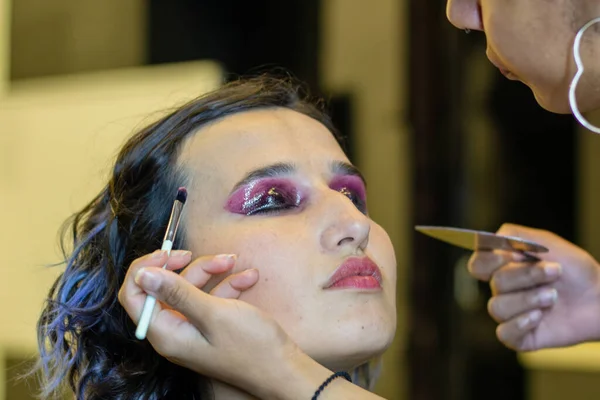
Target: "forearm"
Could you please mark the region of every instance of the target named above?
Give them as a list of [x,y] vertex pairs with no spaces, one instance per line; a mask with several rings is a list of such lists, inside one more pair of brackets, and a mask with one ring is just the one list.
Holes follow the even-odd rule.
[[[303,353],[299,353],[283,366],[277,370],[279,370],[277,377],[271,381],[268,388],[269,398],[274,398],[280,400],[307,400],[311,399],[315,392],[324,381],[331,376],[333,372],[318,363]],[[336,400],[340,399],[353,400],[380,400],[384,399],[340,377],[332,381],[322,392],[317,399],[322,400]]]

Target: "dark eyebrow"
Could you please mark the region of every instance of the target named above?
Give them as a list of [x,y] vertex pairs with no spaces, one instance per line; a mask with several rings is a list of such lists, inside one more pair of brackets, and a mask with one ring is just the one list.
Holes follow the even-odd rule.
[[253,170],[246,174],[244,178],[235,184],[231,192],[235,192],[239,188],[245,186],[258,179],[271,177],[275,177],[285,175],[290,175],[294,173],[297,169],[295,165],[291,163],[277,163],[269,165]]
[[333,173],[339,175],[351,175],[359,177],[362,181],[365,186],[367,187],[366,180],[360,171],[353,165],[343,161],[335,161],[330,164],[330,167]]

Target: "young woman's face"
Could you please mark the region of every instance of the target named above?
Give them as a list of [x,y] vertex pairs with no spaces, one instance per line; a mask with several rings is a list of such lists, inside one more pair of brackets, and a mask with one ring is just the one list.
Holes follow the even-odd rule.
[[[568,88],[576,70],[572,53],[572,44],[578,30],[592,18],[600,16],[600,3],[594,0],[448,0],[447,13],[449,21],[459,28],[484,31],[487,39],[487,56],[509,79],[520,80],[531,88],[539,104],[550,111],[562,113],[570,112],[568,101]],[[583,111],[594,107],[597,95],[586,90],[587,86],[583,80],[577,95],[581,96],[580,107]],[[591,29],[586,32],[586,38],[595,37],[596,33]],[[584,54],[586,49],[582,47]]]
[[388,234],[368,216],[365,183],[356,169],[351,165],[331,133],[320,123],[300,113],[283,108],[258,110],[233,115],[202,128],[184,146],[180,160],[191,176],[184,224],[190,248],[195,256],[225,253],[237,254],[238,258],[234,272],[253,267],[259,269],[260,281],[243,295],[241,299],[270,313],[307,354],[331,368],[350,368],[382,353],[392,341],[396,324],[395,294],[396,282],[396,264],[394,252]]

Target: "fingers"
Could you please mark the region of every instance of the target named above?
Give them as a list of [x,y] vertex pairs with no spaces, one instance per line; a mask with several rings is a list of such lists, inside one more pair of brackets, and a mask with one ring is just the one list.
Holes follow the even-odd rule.
[[[229,271],[233,268],[236,259],[235,255],[220,255],[213,257],[211,256],[198,258],[191,263],[180,275],[195,286],[201,288],[205,286],[213,275],[223,274]],[[211,295],[223,298],[239,298],[240,294],[254,285],[258,280],[258,270],[254,269],[250,269],[228,276],[215,286],[210,292]]]
[[172,250],[168,256],[166,251],[162,250],[156,250],[156,251],[141,257],[133,261],[128,271],[139,269],[145,266],[162,267],[167,263],[167,269],[172,270],[180,269],[186,266],[191,260],[191,252],[186,250]]
[[[142,289],[156,298],[161,302],[176,310],[184,316],[206,336],[210,333],[211,322],[214,317],[212,310],[220,308],[215,306],[214,303],[223,301],[200,290],[181,276],[170,271],[157,268],[148,267],[139,270],[135,277],[135,281]],[[151,322],[149,332],[152,330],[152,326],[154,322]]]
[[475,251],[471,256],[468,262],[468,269],[471,275],[477,279],[484,281],[489,281],[494,272],[500,268],[513,260],[514,255],[508,252],[496,251],[493,252],[489,251]]
[[[196,335],[210,335],[207,329],[213,316],[209,310],[216,308],[210,304],[217,298],[238,298],[242,292],[253,286],[258,280],[258,270],[252,269],[228,276],[213,289],[210,295],[201,290],[213,276],[230,272],[234,266],[236,259],[235,255],[225,255],[201,257],[190,263],[191,253],[187,251],[172,251],[169,258],[165,252],[159,251],[136,259],[129,268],[119,294],[119,301],[133,321],[137,323],[148,295],[154,296],[157,300],[151,319],[148,338],[151,342],[161,338],[163,333],[168,335],[168,330],[185,325],[184,329],[200,330]],[[169,270],[178,270],[186,267],[179,275]],[[167,263],[166,269],[161,268]]]
[[508,347],[517,351],[529,351],[536,350],[535,344],[530,341],[526,340],[528,334],[538,327],[543,318],[543,311],[536,309],[522,314],[510,320],[499,325],[496,330],[496,335],[501,342]]
[[[181,274],[181,276],[198,288],[203,288],[214,275],[222,274],[231,270],[235,264],[236,259],[235,255],[220,255],[213,257],[211,256],[199,258],[190,264]],[[238,273],[230,275],[217,284],[210,292],[211,295],[223,298],[239,298],[240,294],[254,285],[258,280],[258,270],[254,269],[249,269]]]
[[559,248],[565,246],[571,246],[572,244],[554,233],[547,230],[528,227],[520,225],[506,223],[501,226],[497,232],[498,234],[503,235],[517,237],[529,241],[534,242],[547,247],[551,251],[555,251]]
[[240,294],[254,285],[258,280],[259,275],[257,269],[249,269],[240,273],[229,276],[225,279],[211,291],[211,294],[217,297],[226,298],[231,298],[235,299],[239,298]]
[[549,286],[530,290],[499,295],[491,298],[488,303],[488,313],[498,322],[504,322],[526,312],[538,309],[550,307],[556,303],[557,297],[557,290]]
[[527,263],[510,263],[500,268],[492,275],[490,283],[491,288],[494,295],[532,288],[545,284],[555,282],[561,275],[562,269],[560,264],[552,262],[542,262],[544,261],[533,264]]
[[148,267],[153,267],[162,268],[165,263],[167,263],[167,269],[177,270],[182,268],[190,262],[191,258],[191,252],[180,250],[171,251],[169,258],[165,251],[156,250],[156,252],[146,255],[135,260],[131,265],[128,270],[123,283],[119,291],[118,296],[119,301],[133,321],[137,323],[140,316],[143,305],[146,298],[146,294],[134,281],[135,276],[140,269]]
[[548,231],[524,226],[510,223],[504,223],[498,230],[496,233],[502,235],[518,237],[526,240],[530,240],[536,242],[543,241],[549,237],[549,235],[553,235]]
[[[181,355],[181,351],[186,351],[181,348],[181,343],[171,337],[175,331],[180,338],[185,338],[186,343],[193,343],[197,346],[207,345],[207,341],[203,334],[184,314],[170,308],[174,308],[182,303],[192,290],[204,295],[200,290],[191,285],[183,278],[171,271],[155,267],[144,267],[138,270],[134,278],[136,284],[145,292],[159,300],[154,307],[146,336],[156,351],[163,356],[176,357]],[[170,277],[178,281],[179,285],[186,284],[191,287],[176,286],[168,295],[168,302],[158,293],[162,282]],[[133,305],[131,311],[132,315],[140,315],[144,306],[137,307]],[[207,301],[202,303],[196,300],[200,307],[206,307]]]
[[232,254],[221,254],[223,255],[198,257],[183,270],[180,275],[195,286],[201,288],[205,286],[213,275],[223,274],[231,270],[235,264],[236,256]]
[[[509,262],[524,261],[525,258],[523,254],[495,250],[497,251],[478,251],[474,252],[469,260],[468,266],[470,274],[481,281],[489,281],[492,275],[500,268]],[[542,244],[548,243],[556,240],[555,235],[547,231],[506,223],[500,227],[496,234],[517,237]]]

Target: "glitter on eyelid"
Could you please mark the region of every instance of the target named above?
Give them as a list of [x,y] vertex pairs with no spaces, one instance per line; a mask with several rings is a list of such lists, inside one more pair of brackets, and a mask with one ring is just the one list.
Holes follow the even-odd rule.
[[[256,204],[262,199],[264,198],[264,193],[260,192],[256,194],[250,198],[250,190],[245,191],[244,201],[242,207],[242,211],[246,212],[246,213],[256,208]],[[275,187],[271,187],[267,192],[267,195],[272,196],[277,196],[281,197],[282,196]]]
[[262,179],[251,183],[239,189],[231,195],[226,204],[226,208],[231,212],[239,214],[251,215],[257,213],[275,212],[298,207],[305,198],[302,194],[292,182],[286,179]]

